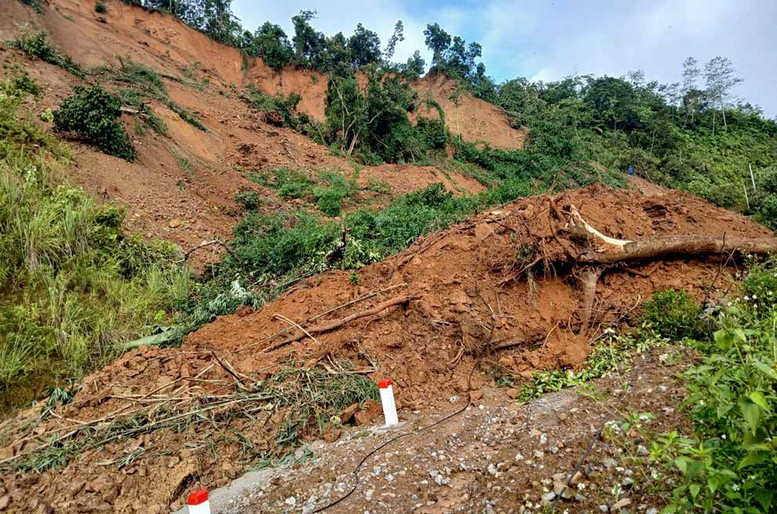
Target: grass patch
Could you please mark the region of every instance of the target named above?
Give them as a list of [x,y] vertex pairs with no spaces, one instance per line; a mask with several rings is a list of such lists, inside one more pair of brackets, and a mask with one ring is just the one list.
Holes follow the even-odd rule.
[[58,169],[65,164],[64,152],[52,137],[40,131],[35,123],[19,113],[23,94],[7,79],[0,97],[0,252],[3,256],[0,268],[0,394],[3,410],[32,399],[38,384],[59,382],[69,377],[78,378],[116,357],[124,343],[150,333],[158,326],[174,322],[176,305],[185,301],[190,287],[188,271],[173,264],[176,259],[173,247],[167,243],[147,242],[122,230],[125,210],[111,205],[97,205],[83,190],[63,184]]
[[44,31],[32,32],[25,30],[17,35],[15,39],[9,42],[9,46],[20,50],[32,56],[62,68],[79,78],[84,78],[84,74],[78,65],[73,62],[69,57],[55,48],[48,40]]
[[207,129],[196,115],[171,100],[163,81],[162,76],[151,68],[141,63],[136,62],[129,58],[117,57],[120,66],[102,66],[92,69],[93,73],[99,76],[104,80],[108,80],[125,85],[122,96],[129,104],[136,107],[145,105],[141,98],[145,97],[156,100],[165,105],[187,123],[202,131],[207,132]]
[[193,170],[192,166],[190,162],[183,154],[173,151],[174,156],[179,167],[183,171],[188,175],[193,174]]

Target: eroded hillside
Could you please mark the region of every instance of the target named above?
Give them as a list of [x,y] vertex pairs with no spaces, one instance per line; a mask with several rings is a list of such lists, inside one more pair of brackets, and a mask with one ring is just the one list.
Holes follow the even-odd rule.
[[[270,212],[284,202],[270,189],[249,180],[249,174],[280,167],[310,170],[333,170],[357,179],[352,162],[332,155],[328,149],[287,128],[270,125],[240,99],[241,92],[251,83],[269,94],[300,94],[299,110],[323,122],[326,78],[317,73],[288,68],[278,73],[265,66],[259,58],[245,58],[238,50],[217,43],[169,15],[151,12],[119,2],[111,2],[105,15],[97,15],[92,4],[71,0],[51,0],[40,15],[20,2],[7,2],[7,14],[0,22],[0,39],[11,40],[22,31],[44,30],[52,44],[85,69],[97,67],[120,67],[122,59],[148,66],[160,75],[170,100],[198,119],[206,130],[199,130],[157,99],[146,99],[168,127],[166,135],[133,133],[132,137],[138,149],[138,160],[130,164],[75,143],[71,178],[98,197],[130,206],[130,228],[151,236],[162,237],[187,248],[215,238],[229,239],[239,210],[233,199],[240,191],[255,191],[266,199]],[[387,165],[363,171],[363,176],[384,178],[396,195],[440,181],[452,191],[474,191],[483,186],[451,170],[443,174],[433,168],[394,167]],[[6,48],[1,53],[5,65],[19,64],[44,86],[43,96],[31,107],[38,112],[56,108],[72,91],[72,85],[83,82],[62,69]],[[497,147],[520,148],[523,139],[494,108],[481,110],[482,102],[465,93],[459,103],[470,121],[466,127],[480,127],[474,132],[462,131],[463,138],[488,142]],[[114,89],[127,86],[104,75],[87,78]],[[438,88],[431,94],[448,108],[448,88]],[[124,115],[124,124],[132,129],[136,116]],[[456,117],[453,113],[446,118],[450,129]],[[363,177],[359,182],[366,193],[367,183]],[[483,126],[494,127],[484,133]],[[429,92],[418,85],[423,95]]]

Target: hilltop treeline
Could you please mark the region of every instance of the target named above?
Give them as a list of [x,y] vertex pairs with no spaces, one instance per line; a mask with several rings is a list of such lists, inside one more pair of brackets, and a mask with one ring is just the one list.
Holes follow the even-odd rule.
[[[291,18],[294,34],[287,35],[281,26],[268,21],[252,32],[243,28],[232,12],[230,0],[124,0],[147,8],[167,11],[216,40],[242,49],[246,54],[260,57],[271,67],[297,66],[328,74],[331,78],[327,95],[327,124],[319,133],[321,141],[367,162],[418,162],[453,142],[440,120],[444,115],[437,105],[440,117],[411,124],[407,115],[422,105],[407,83],[427,73],[442,73],[461,82],[461,89],[504,109],[515,127],[526,126],[531,135],[528,145],[542,145],[542,153],[571,161],[581,159],[624,171],[632,165],[636,173],[666,186],[688,190],[719,205],[757,214],[768,224],[777,222],[777,125],[751,104],[732,100],[731,89],[739,82],[731,62],[720,56],[702,65],[691,57],[683,63],[681,81],[670,85],[647,80],[640,71],[621,77],[577,76],[554,82],[533,82],[521,77],[498,83],[487,75],[479,44],[448,33],[436,23],[427,25],[424,36],[432,58],[429,68],[418,50],[406,63],[392,63],[396,45],[405,39],[401,20],[384,46],[377,34],[359,23],[350,37],[340,33],[328,37],[314,28],[315,11],[303,11]],[[457,142],[457,157],[491,168],[509,164],[491,151],[487,157]],[[360,86],[355,73],[367,75],[366,87]]]

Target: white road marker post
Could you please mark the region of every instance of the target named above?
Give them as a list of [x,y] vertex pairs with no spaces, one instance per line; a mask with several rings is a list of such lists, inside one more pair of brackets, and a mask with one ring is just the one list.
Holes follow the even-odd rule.
[[187,499],[188,514],[211,514],[208,493],[206,490],[202,489],[190,493]]
[[389,379],[382,379],[378,383],[385,420],[385,426],[388,427],[399,424],[393,390],[392,381]]

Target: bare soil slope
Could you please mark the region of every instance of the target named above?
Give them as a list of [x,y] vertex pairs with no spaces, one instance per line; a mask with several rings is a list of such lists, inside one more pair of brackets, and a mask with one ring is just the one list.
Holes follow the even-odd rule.
[[[771,237],[771,233],[742,217],[717,208],[693,196],[676,192],[647,196],[640,192],[591,187],[554,196],[526,198],[418,242],[406,252],[358,271],[359,286],[344,272],[330,272],[307,280],[258,312],[245,311],[221,318],[191,335],[181,349],[140,348],[87,378],[72,402],[41,418],[39,406],[5,426],[8,444],[0,451],[0,466],[51,455],[50,441],[66,445],[86,441],[90,443],[60,470],[3,476],[13,512],[27,512],[47,505],[57,511],[116,510],[126,512],[163,512],[197,486],[218,487],[239,475],[261,452],[280,450],[276,442],[291,409],[253,395],[253,390],[273,373],[289,366],[342,373],[337,362],[346,358],[370,378],[391,377],[397,385],[397,403],[401,413],[447,402],[451,396],[476,392],[493,381],[488,372],[496,368],[517,378],[539,369],[558,366],[577,367],[588,357],[589,342],[604,326],[625,319],[657,289],[685,288],[698,298],[729,288],[732,278],[726,271],[719,276],[719,259],[664,259],[607,274],[601,282],[591,329],[581,326],[582,294],[564,262],[574,251],[574,242],[554,213],[575,206],[585,218],[608,236],[639,239],[665,235],[726,235],[732,241],[742,237]],[[554,266],[531,274],[521,273],[535,256],[530,249],[549,257]],[[304,325],[310,336],[290,329],[288,320]],[[324,435],[331,440],[337,437],[336,429],[328,425]]]
[[[198,117],[208,132],[198,130],[159,102],[152,102],[153,110],[163,118],[169,128],[166,138],[152,133],[137,135],[134,130],[134,119],[126,115],[124,121],[138,151],[138,160],[131,164],[75,143],[71,178],[99,198],[126,204],[130,210],[130,228],[152,236],[162,237],[188,248],[215,237],[228,239],[237,220],[234,194],[242,190],[255,190],[276,206],[284,203],[270,190],[248,181],[245,173],[279,166],[336,170],[349,174],[354,170],[350,162],[331,155],[328,149],[291,130],[267,125],[238,98],[238,91],[252,82],[268,93],[301,94],[300,110],[323,121],[326,79],[318,74],[289,68],[278,74],[256,59],[244,61],[239,51],[215,42],[171,16],[147,11],[116,0],[107,2],[108,12],[102,16],[95,13],[93,3],[70,0],[49,0],[41,16],[18,1],[9,0],[3,3],[4,15],[0,20],[0,40],[12,40],[20,30],[44,30],[53,44],[84,68],[118,63],[117,56],[145,64],[161,74],[172,101]],[[43,97],[29,107],[32,115],[57,107],[80,81],[62,69],[5,48],[0,48],[0,59],[5,64],[21,64],[44,88]],[[392,185],[391,194],[402,194],[440,181],[455,192],[481,190],[479,183],[451,171],[445,176],[429,168],[385,165],[363,173]],[[107,24],[98,20],[105,15]]]
[[[523,149],[526,133],[524,129],[518,130],[511,127],[504,113],[496,106],[474,97],[468,92],[457,90],[458,83],[440,74],[429,75],[418,81],[413,85],[419,93],[421,99],[429,98],[439,103],[445,114],[446,127],[455,135],[460,135],[465,141],[486,143],[494,147],[504,149]],[[426,116],[436,116],[436,111],[424,106],[419,112]]]

